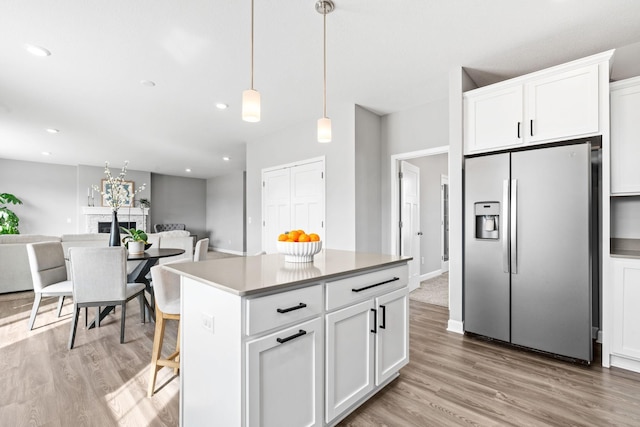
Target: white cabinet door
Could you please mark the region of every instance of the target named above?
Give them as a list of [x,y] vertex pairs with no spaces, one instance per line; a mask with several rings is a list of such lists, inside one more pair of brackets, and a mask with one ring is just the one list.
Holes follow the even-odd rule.
[[465,95],[464,102],[465,131],[464,135],[465,145],[465,154],[488,151],[510,147],[517,146],[523,143],[522,135],[524,131],[522,127],[523,107],[523,88],[521,84],[477,95]]
[[376,356],[375,360],[376,368],[376,385],[379,385],[391,377],[409,362],[408,289],[406,287],[376,298],[377,318]]
[[372,299],[348,307],[326,315],[326,334],[327,338],[326,351],[326,423],[330,422],[337,416],[368,393],[374,389],[373,359],[374,355],[374,303]]
[[527,142],[538,142],[577,137],[582,135],[598,133],[599,127],[599,103],[598,64],[594,64],[589,66],[552,75],[548,77],[536,79],[526,84],[525,95],[526,99],[525,120],[525,137]]
[[322,426],[322,420],[322,323],[321,318],[316,318],[247,343],[247,426],[280,427]]
[[613,261],[613,276],[614,280],[613,287],[614,297],[613,308],[613,329],[612,352],[618,355],[629,357],[640,360],[640,260],[630,260],[626,261],[618,260]]
[[640,194],[640,170],[637,165],[640,158],[640,140],[637,135],[640,121],[640,77],[611,84],[610,104],[611,116],[611,194]]

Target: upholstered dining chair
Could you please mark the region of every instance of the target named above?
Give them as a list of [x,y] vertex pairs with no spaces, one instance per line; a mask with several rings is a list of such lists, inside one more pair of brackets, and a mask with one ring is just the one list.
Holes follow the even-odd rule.
[[205,239],[200,239],[196,244],[194,253],[194,257],[193,262],[203,261],[207,259],[207,255],[209,242],[209,238],[203,238]]
[[[158,371],[164,367],[174,368],[174,374],[178,374],[179,369],[180,339],[180,276],[163,268],[160,264],[151,268],[151,273],[154,285],[156,302],[155,308],[156,312],[156,320],[154,339],[152,349],[152,357],[150,371],[150,377],[148,389],[148,397],[152,397],[154,393],[156,380]],[[161,358],[166,322],[168,320],[178,320],[178,331],[175,351],[166,358]]]
[[[70,333],[69,349],[73,349],[76,333],[80,307],[109,307],[121,305],[120,343],[124,343],[124,337],[126,313],[126,303],[137,296],[140,303],[141,322],[145,323],[144,310],[146,302],[144,295],[145,285],[141,283],[127,283],[126,248],[121,247],[73,247],[69,249],[69,254],[73,287],[74,310]],[[96,320],[99,324],[99,312]]]
[[61,242],[50,241],[52,242],[40,242],[27,244],[27,251],[35,295],[28,326],[28,330],[32,330],[42,297],[58,296],[57,316],[60,317],[62,307],[66,296],[72,296],[72,282],[68,280],[63,248]]

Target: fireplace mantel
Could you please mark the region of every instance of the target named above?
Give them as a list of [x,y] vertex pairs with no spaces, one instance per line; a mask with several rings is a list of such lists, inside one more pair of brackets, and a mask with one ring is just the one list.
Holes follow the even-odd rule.
[[[96,207],[82,206],[82,213],[85,215],[111,215],[112,211],[111,207]],[[149,211],[149,208],[127,207],[122,207],[118,212],[118,216],[137,215],[148,215]]]

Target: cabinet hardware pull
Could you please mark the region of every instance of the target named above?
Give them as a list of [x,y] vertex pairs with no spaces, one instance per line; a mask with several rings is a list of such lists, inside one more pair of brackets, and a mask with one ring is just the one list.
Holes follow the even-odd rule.
[[371,285],[364,287],[356,289],[357,288],[352,288],[352,292],[359,292],[375,287],[385,284],[395,281],[400,280],[398,277],[394,277],[393,279],[388,280]]
[[300,303],[299,305],[283,309],[279,308],[277,310],[278,313],[285,313],[303,308],[307,307],[307,305],[303,303]]
[[284,338],[277,338],[277,342],[281,344],[297,338],[306,334],[307,332],[304,330],[300,329],[299,332],[288,337]]
[[521,126],[521,122],[518,121],[517,124],[517,138],[519,139],[521,138],[520,131]]
[[382,305],[380,305],[380,307],[382,310],[382,323],[380,326],[381,329],[386,329],[386,306]]
[[374,308],[370,309],[374,314],[373,327],[374,328],[370,330],[370,332],[375,333],[377,333],[376,326],[377,328],[377,312]]
[[531,119],[530,122],[530,136],[533,136],[534,135],[533,130],[533,119]]

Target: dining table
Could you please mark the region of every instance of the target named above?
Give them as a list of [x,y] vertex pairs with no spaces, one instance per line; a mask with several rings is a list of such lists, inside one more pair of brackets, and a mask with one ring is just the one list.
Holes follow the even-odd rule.
[[[147,277],[152,267],[157,263],[159,259],[175,256],[184,254],[185,250],[180,248],[150,248],[141,253],[127,253],[127,261],[140,261],[132,271],[127,274],[127,283],[143,283],[150,296],[151,301],[149,313],[151,319],[155,320],[154,306],[155,308],[153,289],[149,280]],[[115,306],[106,306],[100,311],[98,325],[111,311],[115,309]],[[95,320],[88,325],[89,330],[95,326]]]

